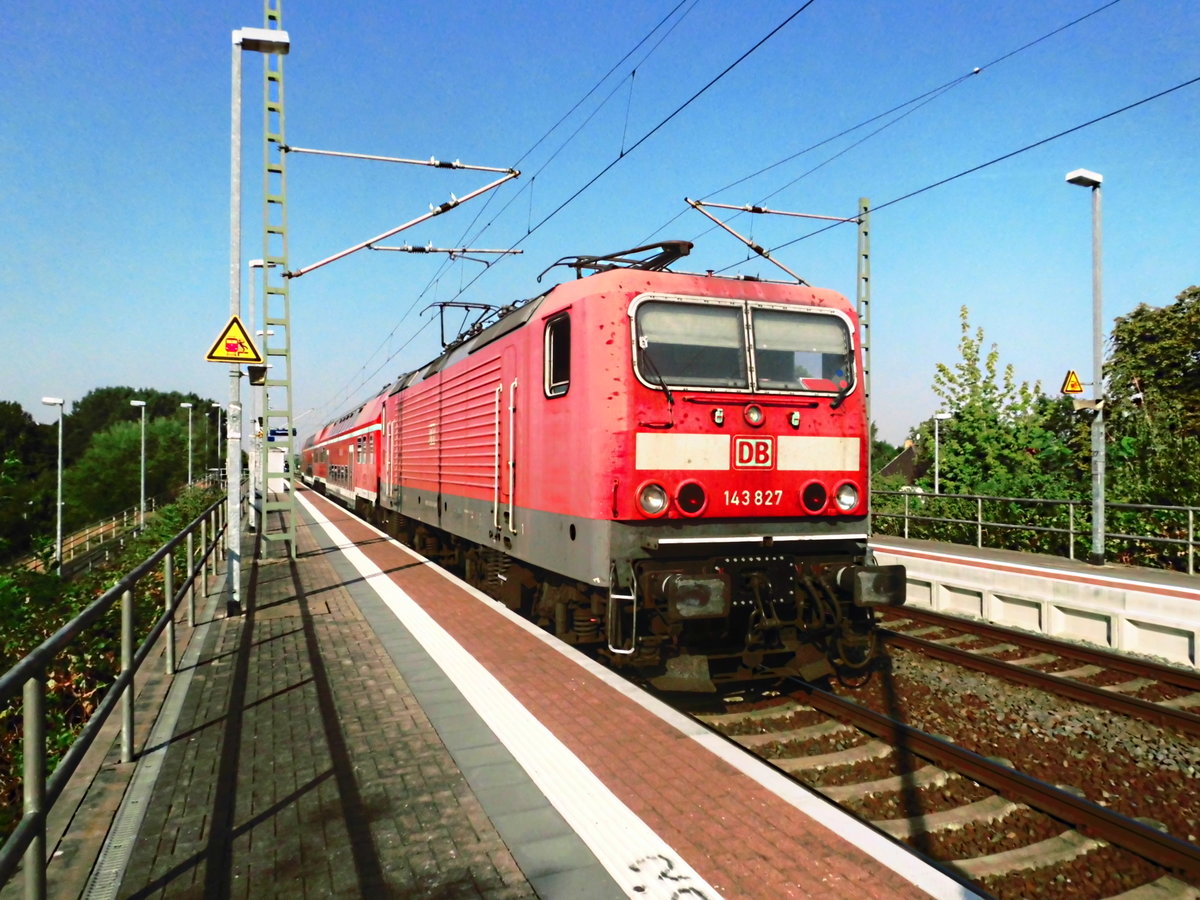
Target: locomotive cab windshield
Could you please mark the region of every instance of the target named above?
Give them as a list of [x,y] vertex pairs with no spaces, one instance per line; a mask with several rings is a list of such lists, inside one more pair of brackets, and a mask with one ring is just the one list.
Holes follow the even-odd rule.
[[741,301],[705,300],[642,295],[631,310],[636,350],[635,367],[641,380],[650,387],[664,388],[668,385],[704,390],[833,394],[845,395],[855,385],[850,323],[837,311],[814,308],[799,310]]

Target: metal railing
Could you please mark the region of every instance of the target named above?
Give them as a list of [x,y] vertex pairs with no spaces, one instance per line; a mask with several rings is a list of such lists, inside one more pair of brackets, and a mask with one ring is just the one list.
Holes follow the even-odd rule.
[[[83,528],[64,538],[63,545],[63,564],[69,563],[77,556],[90,551],[136,529],[138,525],[140,507],[134,506],[107,520]],[[148,518],[154,514],[158,507],[158,498],[147,498],[146,514]]]
[[[23,756],[23,815],[0,850],[0,884],[5,884],[24,860],[26,898],[46,897],[46,826],[48,814],[117,705],[122,707],[121,762],[131,762],[134,757],[134,679],[160,635],[166,632],[164,655],[166,674],[175,674],[175,618],[182,601],[187,598],[187,625],[195,626],[195,581],[209,566],[214,577],[225,526],[225,499],[213,503],[181,532],[128,573],[88,607],[0,677],[0,704],[11,704],[19,694],[22,698]],[[117,604],[121,606],[120,673],[48,779],[46,774],[48,751],[45,725],[47,672],[56,657]],[[141,643],[135,645],[134,595],[141,581],[157,572],[162,565],[164,610]],[[186,560],[182,587],[175,589],[175,555],[183,544]],[[197,558],[195,540],[199,532],[200,552]]]
[[[64,536],[62,550],[64,566],[78,557],[137,530],[140,508],[136,505],[104,519],[90,524]],[[17,560],[16,565],[38,571],[42,569],[41,554],[29,553]],[[151,515],[157,507],[157,498],[147,498],[147,516]]]
[[[140,506],[134,505],[120,512],[76,529],[63,537],[62,551],[64,570],[80,556],[92,556],[93,549],[99,549],[139,530]],[[177,490],[154,497],[148,497],[146,501],[146,514],[147,520],[158,510],[159,506],[171,503],[185,487],[205,488],[210,487],[225,487],[224,470],[218,470],[205,479],[196,479],[189,485],[182,486]],[[38,571],[42,569],[41,553],[28,553],[16,560],[15,564]],[[89,572],[92,567],[92,559],[83,563]],[[107,553],[103,558],[107,562]]]
[[[1091,500],[1058,500],[873,490],[871,495],[875,534],[898,536],[1065,556],[1074,560],[1078,549],[1086,556],[1091,540]],[[1196,523],[1199,507],[1105,503],[1105,518],[1110,530],[1105,533],[1105,558],[1142,566],[1196,573],[1197,544]]]

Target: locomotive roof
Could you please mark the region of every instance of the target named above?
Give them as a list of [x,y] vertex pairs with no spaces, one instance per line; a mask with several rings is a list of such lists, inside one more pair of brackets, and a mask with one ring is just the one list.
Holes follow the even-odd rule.
[[853,312],[853,307],[845,297],[836,291],[788,282],[745,277],[729,277],[708,273],[675,272],[665,269],[650,269],[634,266],[616,266],[558,284],[538,296],[515,303],[491,325],[448,346],[445,352],[421,367],[401,375],[378,395],[329,422],[315,437],[320,438],[342,431],[347,423],[381,400],[441,371],[448,365],[463,358],[524,325],[546,304],[566,306],[582,296],[618,290],[679,292],[684,294],[695,292],[708,296],[737,297],[768,302],[804,297],[811,304]]
[[393,384],[389,393],[393,393],[406,387],[415,381],[424,379],[438,372],[448,364],[469,355],[506,334],[524,325],[541,305],[543,300],[557,288],[524,302],[478,333],[448,347],[444,353],[421,368],[402,377]]
[[[437,373],[447,366],[526,324],[538,309],[551,300],[570,302],[578,296],[617,289],[623,284],[627,289],[635,286],[641,290],[670,290],[674,288],[685,292],[688,282],[706,287],[705,294],[710,294],[714,285],[720,285],[717,296],[746,296],[747,292],[758,295],[750,298],[766,301],[778,300],[799,291],[808,295],[809,301],[817,305],[849,309],[849,302],[836,291],[788,282],[751,278],[718,276],[711,272],[695,273],[639,269],[632,267],[615,267],[559,284],[542,294],[514,305],[495,322],[477,333],[450,345],[445,352],[422,367],[400,376],[385,392],[390,395]],[[756,290],[748,290],[748,285],[761,286]]]

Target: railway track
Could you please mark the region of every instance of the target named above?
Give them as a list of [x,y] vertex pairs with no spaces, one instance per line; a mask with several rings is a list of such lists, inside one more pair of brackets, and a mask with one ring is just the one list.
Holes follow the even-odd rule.
[[[698,716],[703,722],[886,832],[976,883],[981,891],[1000,897],[1125,897],[1129,890],[1143,890],[1128,897],[1200,897],[1188,883],[1200,884],[1200,847],[1077,796],[1076,792],[1048,784],[1020,772],[1003,760],[992,760],[831,693],[808,686],[765,707]],[[1081,868],[1091,870],[1090,879],[1076,874]],[[1028,835],[1034,840],[1013,847]],[[1101,867],[1112,874],[1096,877]]]
[[[1200,674],[1136,658],[969,620],[918,610],[905,610],[904,615],[889,618],[890,627],[881,629],[880,636],[889,646],[913,651],[1106,710],[1141,719],[1200,738]],[[917,624],[917,629],[897,630],[900,624]],[[1144,691],[1154,699],[1136,696]],[[968,649],[966,642],[980,645]]]

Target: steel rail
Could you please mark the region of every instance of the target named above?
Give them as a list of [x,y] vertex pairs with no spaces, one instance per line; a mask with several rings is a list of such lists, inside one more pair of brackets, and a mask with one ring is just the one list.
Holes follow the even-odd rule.
[[1004,795],[1063,821],[1090,836],[1102,839],[1185,877],[1200,878],[1200,848],[1015,770],[869,709],[855,702],[838,697],[804,682],[797,682],[814,708],[843,720],[906,751],[930,760],[941,767],[955,771]]
[[1017,665],[923,639],[904,635],[885,629],[880,629],[880,636],[887,644],[908,649],[1021,684],[1050,692],[1056,695],[1149,722],[1159,726],[1173,728],[1185,734],[1200,737],[1200,715],[1160,704],[1125,695],[1068,678]]
[[1021,644],[1043,652],[1049,652],[1142,677],[1150,677],[1183,689],[1200,692],[1200,674],[1172,666],[1131,657],[1083,645],[1007,628],[979,620],[905,606],[896,616],[928,624],[961,629],[999,640],[1018,640]]

